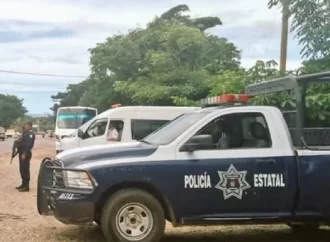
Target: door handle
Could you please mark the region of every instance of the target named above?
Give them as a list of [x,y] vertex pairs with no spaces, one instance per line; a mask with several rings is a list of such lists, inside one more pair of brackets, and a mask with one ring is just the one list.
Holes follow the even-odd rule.
[[259,163],[274,163],[277,161],[274,159],[257,159],[256,162]]

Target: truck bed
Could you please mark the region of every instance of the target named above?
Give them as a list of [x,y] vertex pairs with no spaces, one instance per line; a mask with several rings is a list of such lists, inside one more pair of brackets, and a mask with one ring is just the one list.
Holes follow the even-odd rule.
[[[330,128],[328,127],[318,127],[316,128],[304,128],[304,133],[303,133],[305,141],[308,146],[312,148],[318,148],[325,149],[329,148],[330,150]],[[300,137],[298,136],[295,128],[289,128],[293,144],[297,147],[300,141]]]

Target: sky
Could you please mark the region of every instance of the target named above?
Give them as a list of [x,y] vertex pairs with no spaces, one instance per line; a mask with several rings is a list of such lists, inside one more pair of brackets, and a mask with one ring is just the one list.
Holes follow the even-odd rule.
[[[268,10],[267,5],[267,0],[199,0],[141,0],[137,1],[129,0],[124,1],[114,0],[31,0],[27,1],[19,0],[0,0],[0,70],[77,76],[73,78],[69,78],[12,74],[0,72],[0,93],[14,94],[23,99],[28,111],[33,114],[50,113],[49,109],[53,104],[50,96],[65,90],[68,84],[81,82],[90,73],[88,49],[105,40],[109,36],[120,33],[125,33],[130,29],[139,26],[143,27],[156,16],[179,4],[188,4],[192,17],[217,16],[222,20],[223,24],[208,31],[235,43],[238,48],[242,50],[242,66],[251,67],[258,60],[274,60],[279,61],[280,35],[281,29],[281,9]],[[290,32],[289,39],[287,69],[297,69],[302,61],[299,53],[301,48]]]

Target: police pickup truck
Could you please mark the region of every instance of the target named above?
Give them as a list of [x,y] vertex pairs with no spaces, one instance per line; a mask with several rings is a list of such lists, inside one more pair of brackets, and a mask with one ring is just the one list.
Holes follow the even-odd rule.
[[[203,100],[203,105],[213,106],[189,112],[180,116],[145,138],[137,142],[85,147],[65,151],[59,154],[53,159],[45,158],[41,164],[38,181],[37,205],[40,215],[53,215],[58,220],[66,224],[87,224],[95,222],[99,224],[107,241],[117,241],[121,242],[136,241],[157,242],[163,237],[166,219],[175,227],[182,225],[195,225],[284,223],[295,229],[316,229],[321,225],[328,225],[330,216],[330,197],[328,193],[330,189],[330,155],[329,142],[329,129],[305,128],[304,123],[304,102],[307,82],[330,80],[330,73],[320,73],[313,76],[300,76],[284,78],[248,86],[244,95],[224,95]],[[252,106],[244,104],[249,96],[285,91],[293,93],[297,101],[294,127],[289,129],[284,116],[278,108],[269,106]]]

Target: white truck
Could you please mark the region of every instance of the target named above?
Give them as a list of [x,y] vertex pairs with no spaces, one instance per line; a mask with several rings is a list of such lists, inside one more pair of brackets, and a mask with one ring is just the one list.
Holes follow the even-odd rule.
[[[189,111],[200,109],[200,107],[190,107],[168,106],[115,106],[115,107],[103,112],[87,122],[70,135],[61,140],[61,151],[79,147],[84,147],[92,145],[112,144],[120,142],[132,142],[143,138],[156,130],[168,122]],[[109,139],[109,130],[111,126],[118,132],[118,138],[114,139]]]

